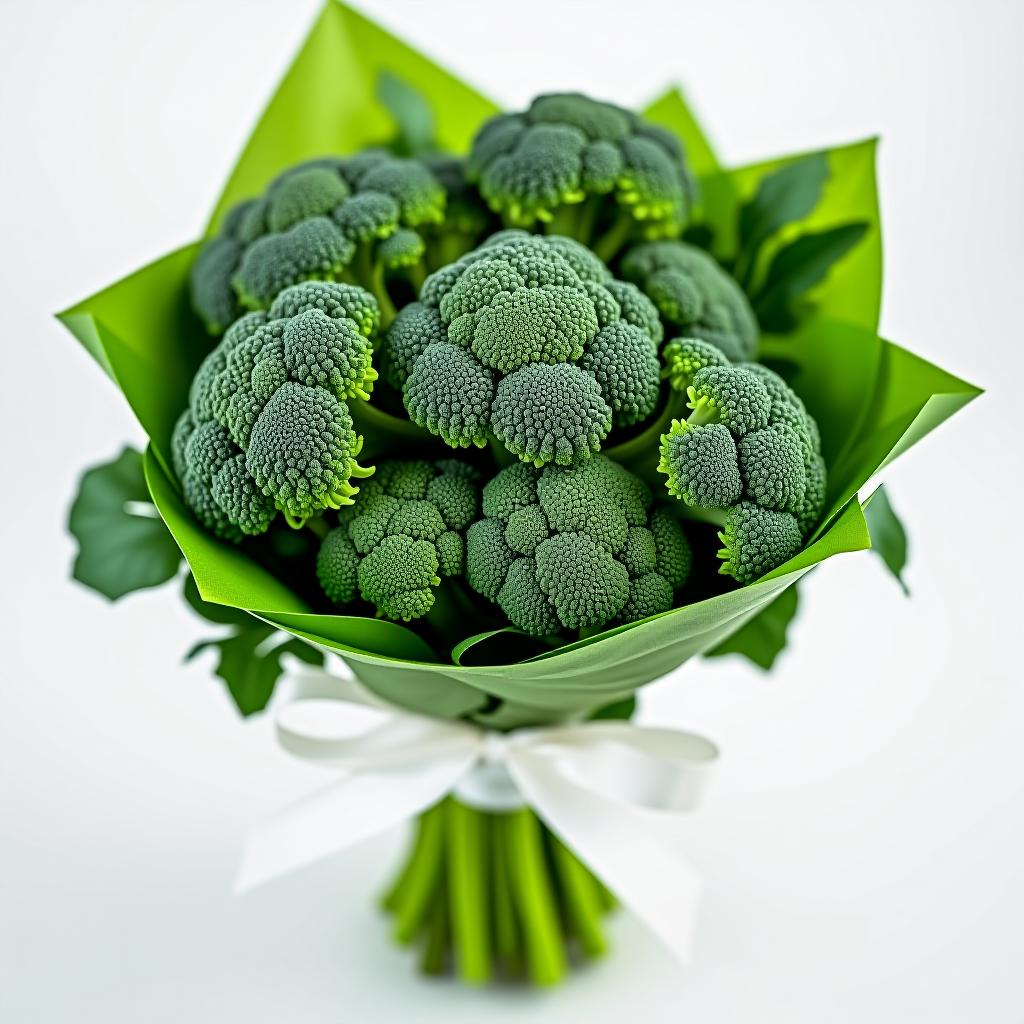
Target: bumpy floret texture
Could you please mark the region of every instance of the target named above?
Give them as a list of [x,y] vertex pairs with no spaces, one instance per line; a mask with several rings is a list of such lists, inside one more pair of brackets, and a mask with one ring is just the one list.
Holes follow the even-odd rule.
[[671,607],[674,592],[683,586],[690,571],[690,548],[676,518],[662,507],[651,512],[652,494],[641,481],[618,464],[600,455],[573,467],[546,466],[543,470],[520,462],[502,470],[483,487],[483,517],[472,524],[467,533],[466,576],[473,589],[498,605],[514,626],[534,635],[603,628],[666,611]]
[[685,336],[700,339],[715,345],[732,361],[752,358],[757,345],[758,325],[748,300],[736,281],[709,255],[696,247],[674,239],[642,243],[628,250],[622,260],[622,273],[630,281],[638,285],[654,303],[665,321]]
[[[605,265],[584,245],[562,236],[532,236],[518,230],[503,230],[453,264],[429,276],[421,289],[420,300],[401,312],[388,331],[383,358],[390,384],[401,387],[409,418],[454,446],[484,445],[491,436],[524,461],[542,464],[573,465],[598,452],[613,426],[638,423],[652,415],[658,400],[660,368],[656,354],[662,328],[649,303],[635,288],[613,281]],[[624,318],[624,305],[633,319]]]
[[574,93],[539,95],[523,113],[497,115],[484,125],[475,138],[466,170],[471,180],[476,181],[485,200],[509,225],[528,227],[539,221],[549,221],[560,209],[589,199],[601,201],[612,211],[618,207],[646,226],[652,238],[677,235],[686,221],[696,192],[678,140],[627,110]]
[[687,390],[691,415],[685,420],[673,420],[668,432],[661,437],[659,471],[665,474],[667,491],[695,510],[712,510],[724,524],[721,571],[746,584],[790,558],[816,523],[824,507],[827,480],[818,427],[793,389],[773,370],[755,363],[731,365],[719,349],[696,339],[675,339],[666,346],[666,371]]
[[359,488],[352,482],[371,473],[356,462],[362,440],[356,435],[348,401],[368,398],[377,374],[372,365],[372,340],[379,318],[374,297],[352,285],[309,282],[282,291],[268,312],[249,313],[237,319],[198,370],[191,385],[189,408],[182,413],[172,436],[172,459],[187,502],[207,528],[232,541],[264,532],[280,511],[294,527],[327,509],[349,504]]
[[205,244],[191,270],[192,305],[211,332],[220,334],[244,308],[267,309],[282,290],[304,280],[334,281],[343,273],[354,273],[360,284],[372,290],[375,266],[385,269],[413,266],[423,257],[426,245],[416,227],[434,228],[445,220],[447,192],[425,161],[397,158],[383,151],[371,150],[346,159],[324,157],[305,162],[281,174],[260,197],[236,205],[225,217],[220,233]]
[[343,511],[340,524],[322,540],[317,567],[319,580],[327,597],[340,606],[354,599],[357,590],[362,599],[374,605],[380,617],[408,621],[426,615],[435,603],[435,592],[443,577],[461,575],[465,566],[465,530],[479,516],[480,500],[479,476],[473,468],[453,460],[396,462],[383,463],[374,479],[366,484],[355,503]]

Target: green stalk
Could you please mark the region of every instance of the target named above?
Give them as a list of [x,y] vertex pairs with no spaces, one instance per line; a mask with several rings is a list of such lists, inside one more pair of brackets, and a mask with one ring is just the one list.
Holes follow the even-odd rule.
[[583,951],[590,957],[600,956],[607,951],[607,944],[601,922],[603,911],[602,901],[593,875],[560,840],[557,836],[549,832],[550,847],[564,900],[567,917],[573,932],[578,938]]
[[626,243],[633,230],[635,222],[630,213],[625,208],[619,207],[613,222],[606,232],[594,242],[592,249],[605,264],[610,264],[619,251]]
[[522,923],[528,963],[532,980],[539,985],[555,985],[563,978],[566,968],[566,957],[557,909],[544,856],[540,825],[535,815],[526,807],[509,814],[502,819],[502,830],[507,843],[512,882],[519,918]]
[[459,971],[463,980],[471,984],[486,984],[491,977],[490,934],[488,915],[489,907],[488,892],[491,881],[489,877],[484,817],[480,812],[451,799],[446,802],[448,888],[451,924]]
[[577,239],[590,247],[592,241],[597,217],[602,205],[602,196],[590,196],[581,204],[577,232]]
[[330,525],[324,520],[322,516],[317,516],[306,520],[305,526],[311,530],[319,539],[323,540],[330,531]]
[[411,942],[419,931],[430,909],[431,900],[440,884],[443,876],[444,842],[444,806],[439,804],[424,813],[422,823],[423,832],[422,841],[411,863],[408,877],[396,899],[394,934],[397,941],[404,944]]
[[427,935],[420,962],[420,968],[423,974],[435,976],[444,973],[447,962],[447,955],[450,948],[450,933],[446,887],[443,880],[435,892],[427,928]]
[[466,637],[467,614],[472,614],[473,609],[467,605],[464,594],[454,579],[446,578],[433,590],[434,600],[423,619],[431,628],[441,646],[449,650]]
[[486,817],[490,835],[492,915],[495,953],[507,970],[518,971],[521,967],[521,949],[515,912],[508,859],[508,850],[503,834],[502,821],[505,815],[491,814]]
[[428,829],[426,823],[430,815],[435,812],[437,808],[432,808],[417,818],[416,829],[412,849],[408,852],[401,868],[391,885],[380,897],[380,904],[383,909],[390,912],[396,911],[401,901],[406,888],[413,873],[413,866],[422,856],[426,845],[425,838]]
[[554,210],[550,220],[544,223],[544,233],[565,236],[582,241],[579,235],[582,203],[578,204],[563,204]]
[[394,319],[396,312],[393,302],[385,286],[383,266],[374,259],[372,243],[362,242],[357,245],[356,252],[350,267],[356,283],[372,293],[376,299],[380,308],[381,318],[380,329],[382,333]]

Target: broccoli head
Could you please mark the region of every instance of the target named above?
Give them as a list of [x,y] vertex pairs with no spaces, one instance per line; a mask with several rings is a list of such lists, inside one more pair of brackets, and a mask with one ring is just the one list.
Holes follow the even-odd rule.
[[605,265],[579,242],[559,236],[533,236],[517,230],[502,231],[452,265],[427,277],[417,302],[403,309],[388,331],[383,357],[389,383],[403,389],[405,405],[412,420],[455,447],[484,446],[491,436],[521,460],[539,465],[574,465],[598,451],[613,426],[634,424],[648,418],[658,403],[660,369],[656,351],[661,329],[647,302],[634,288],[613,281]]
[[233,542],[265,531],[279,511],[296,528],[326,509],[350,504],[358,488],[353,482],[372,473],[357,462],[362,440],[355,431],[348,401],[368,398],[377,374],[372,365],[372,341],[380,317],[374,297],[355,285],[309,281],[283,290],[267,311],[250,313],[238,318],[197,371],[190,390],[190,403],[179,419],[172,438],[172,458],[187,503],[207,528]]
[[322,539],[316,567],[322,589],[331,601],[341,606],[353,600],[357,594],[376,607],[379,617],[408,621],[425,616],[435,602],[435,590],[444,578],[463,574],[465,562],[465,531],[480,513],[479,480],[475,470],[453,460],[383,463],[374,479],[365,484],[356,502],[339,513],[339,524]]
[[534,635],[599,629],[666,611],[672,606],[674,592],[683,586],[690,571],[691,551],[677,519],[663,506],[652,509],[652,493],[637,477],[604,456],[598,456],[573,467],[547,466],[543,470],[520,462],[500,471],[483,489],[483,517],[470,527],[467,536],[466,576],[474,590],[497,604],[517,628]]
[[676,237],[687,221],[696,191],[681,145],[673,135],[625,109],[575,93],[538,95],[525,112],[499,115],[486,122],[475,138],[466,171],[490,206],[508,226],[532,228],[538,222],[549,224],[556,231],[592,245],[607,260],[633,232],[649,238]]
[[[240,203],[228,212],[219,234],[204,244],[191,270],[192,305],[211,332],[219,334],[245,309],[267,310],[283,289],[308,280],[351,280],[373,293],[386,322],[393,316],[393,303],[388,289],[391,276],[422,275],[427,236],[442,237],[447,205],[447,190],[424,160],[397,158],[381,150],[370,150],[348,158],[321,157],[293,167],[276,178],[261,197]],[[454,253],[460,256],[469,246],[468,242]]]
[[754,354],[758,338],[758,325],[749,301],[739,285],[709,254],[694,246],[674,240],[640,243],[627,251],[622,260],[622,275],[639,287],[655,304],[665,322],[689,336],[715,345],[730,360],[750,359]]
[[686,420],[675,420],[661,439],[659,470],[667,476],[666,489],[702,517],[720,524],[722,572],[746,584],[791,558],[816,522],[824,507],[826,474],[817,425],[798,396],[776,372],[756,363],[730,365],[723,353],[705,342],[676,338],[665,346],[667,375],[675,388],[685,389],[691,414]]

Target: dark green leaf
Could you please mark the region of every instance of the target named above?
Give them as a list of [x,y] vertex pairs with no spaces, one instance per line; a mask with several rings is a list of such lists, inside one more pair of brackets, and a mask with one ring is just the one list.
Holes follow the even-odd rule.
[[908,540],[904,526],[892,507],[884,487],[879,487],[865,504],[865,518],[867,522],[872,544],[872,550],[879,556],[900,585],[905,595],[909,596],[910,592],[902,576],[908,557]]
[[390,71],[384,70],[379,75],[377,85],[377,97],[394,119],[397,129],[395,148],[401,155],[416,155],[436,150],[436,128],[434,114],[424,95],[407,82]]
[[787,644],[787,630],[798,609],[798,587],[794,585],[783,592],[734,634],[706,654],[707,658],[739,653],[766,671],[771,669],[777,657]]
[[635,712],[637,701],[635,696],[630,697],[601,707],[590,716],[591,720],[629,720]]
[[283,654],[290,653],[310,664],[322,664],[323,659],[320,653],[301,641],[294,639],[275,644],[270,638],[278,631],[250,619],[251,625],[221,639],[203,641],[195,645],[185,657],[189,661],[207,649],[216,649],[220,654],[215,672],[225,683],[240,712],[244,715],[250,715],[265,708],[283,671],[281,660]]
[[75,579],[112,600],[132,592],[164,583],[176,574],[181,561],[181,552],[153,504],[145,481],[141,453],[126,447],[114,461],[88,469],[82,476],[77,495],[70,510],[68,527],[79,545],[72,572]]
[[820,200],[824,183],[828,175],[828,161],[825,153],[818,152],[786,165],[762,178],[753,197],[740,207],[738,218],[739,251],[736,270],[737,276],[744,285],[749,285],[755,268],[759,251],[764,242],[784,226],[808,216]]
[[868,227],[867,222],[852,222],[819,232],[804,234],[778,250],[771,261],[763,283],[753,301],[755,311],[762,329],[775,332],[792,330],[797,320],[795,301],[825,279],[833,265],[855,246],[864,235]]

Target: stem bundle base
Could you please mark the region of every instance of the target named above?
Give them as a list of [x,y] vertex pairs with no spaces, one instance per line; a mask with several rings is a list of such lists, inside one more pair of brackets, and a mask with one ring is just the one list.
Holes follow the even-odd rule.
[[420,945],[420,969],[427,974],[456,973],[466,984],[483,985],[500,976],[548,986],[560,983],[574,957],[597,958],[607,950],[602,918],[616,905],[613,897],[561,841],[527,808],[504,813],[483,812],[449,797],[420,815],[412,849],[381,903],[393,919],[394,936],[399,943]]

